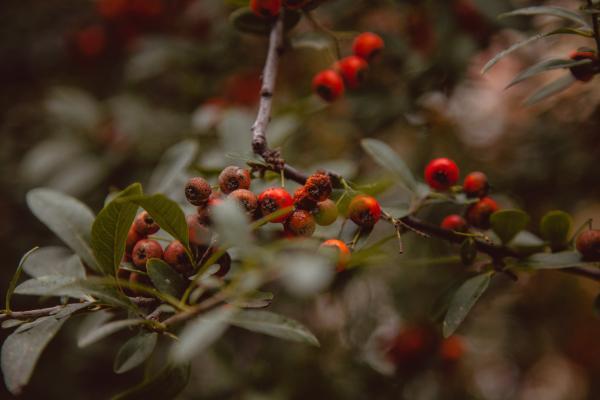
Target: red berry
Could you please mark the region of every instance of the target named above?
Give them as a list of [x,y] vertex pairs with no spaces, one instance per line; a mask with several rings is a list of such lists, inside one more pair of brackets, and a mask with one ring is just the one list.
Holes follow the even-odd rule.
[[212,193],[212,189],[209,183],[204,179],[200,177],[194,177],[189,179],[185,187],[185,194],[186,198],[192,205],[196,206],[200,206],[205,205],[209,198]]
[[134,221],[133,226],[137,233],[144,237],[156,233],[160,229],[159,225],[155,221],[148,212],[144,211],[137,215]]
[[460,232],[466,232],[467,228],[467,223],[462,216],[456,214],[452,214],[445,217],[441,224],[441,228],[448,230]]
[[99,0],[97,3],[97,8],[98,14],[107,19],[115,19],[124,16],[128,10],[128,0]]
[[283,0],[283,4],[285,8],[292,9],[299,9],[303,7],[308,3],[309,3],[309,0]]
[[328,102],[333,102],[344,94],[344,84],[341,76],[336,71],[329,69],[330,70],[325,70],[317,74],[314,78],[312,84],[313,91],[323,99]]
[[294,204],[296,208],[304,210],[311,211],[317,207],[317,203],[308,192],[305,187],[300,187],[295,191],[293,199]]
[[253,216],[257,210],[258,204],[258,200],[256,195],[252,192],[246,189],[238,189],[229,194],[229,197],[236,199],[239,203],[244,209],[248,215]]
[[463,185],[463,190],[467,197],[472,198],[479,198],[484,197],[488,194],[489,190],[489,185],[487,177],[484,173],[480,172],[472,172],[466,176]]
[[357,56],[350,56],[342,59],[335,64],[335,68],[341,75],[347,87],[354,89],[358,87],[363,82],[368,65],[366,61],[362,58]]
[[151,258],[162,258],[163,250],[161,246],[157,241],[149,239],[140,240],[134,247],[132,254],[132,260],[134,265],[139,268],[145,268],[147,260]]
[[316,226],[315,221],[312,215],[308,212],[304,210],[295,210],[289,217],[284,224],[285,231],[295,236],[299,236],[310,237],[314,233]]
[[130,256],[133,250],[133,249],[137,242],[141,240],[146,238],[146,236],[144,235],[139,234],[134,227],[134,225],[132,225],[128,233],[126,241],[126,254]]
[[581,233],[578,237],[576,242],[576,246],[577,250],[581,253],[584,259],[591,261],[600,261],[600,230],[594,230],[590,229]]
[[267,18],[271,18],[275,17],[280,14],[281,4],[281,0],[250,0],[250,6],[251,10],[257,15],[261,17]]
[[456,336],[450,336],[442,341],[440,346],[439,353],[441,360],[445,363],[454,363],[460,360],[464,353],[464,346],[462,341],[460,337]]
[[456,164],[451,160],[447,158],[439,158],[431,161],[425,169],[425,180],[431,188],[438,190],[447,190],[458,181],[459,174],[459,170]]
[[83,29],[77,33],[75,39],[77,48],[82,55],[91,58],[98,56],[106,50],[107,42],[107,37],[106,28],[101,25],[93,25]]
[[362,58],[367,61],[369,61],[376,57],[381,51],[384,47],[384,42],[382,38],[378,35],[370,32],[366,32],[357,36],[354,41],[352,48],[355,55]]
[[321,246],[322,247],[334,248],[338,250],[338,260],[335,268],[339,271],[341,271],[345,269],[350,259],[351,254],[350,250],[347,245],[343,242],[337,239],[329,239],[322,243]]
[[485,229],[489,229],[490,225],[490,216],[499,209],[498,205],[492,198],[488,197],[484,197],[476,203],[469,206],[466,213],[466,219],[469,224],[478,228]]
[[318,203],[317,206],[317,210],[314,215],[315,221],[318,225],[324,226],[328,226],[332,224],[337,220],[338,214],[338,210],[336,204],[332,200],[328,199]]
[[224,194],[228,194],[236,190],[241,189],[249,189],[251,184],[251,176],[249,171],[245,169],[235,166],[229,166],[224,169],[220,174],[218,178],[219,186],[221,190]]
[[[293,206],[293,200],[290,194],[282,188],[270,188],[261,193],[258,198],[259,206],[263,216],[269,215],[279,210]],[[270,222],[279,223],[284,222],[292,212],[290,209],[290,212],[280,216],[270,221]]]
[[358,195],[353,198],[348,207],[348,216],[354,223],[362,227],[368,228],[374,226],[379,221],[382,212],[378,201],[373,197],[366,195]]
[[591,63],[572,67],[571,66],[570,71],[574,77],[578,80],[583,82],[587,82],[591,80],[595,75],[598,71],[598,58],[595,52],[590,50],[579,50],[573,52],[570,56],[571,59],[575,61],[591,60]]
[[188,228],[189,241],[191,244],[196,246],[207,245],[211,242],[212,234],[207,226],[202,223],[202,219],[200,215],[196,214],[191,214],[186,216],[186,221]]
[[191,268],[190,260],[188,256],[185,248],[180,241],[175,240],[168,245],[165,250],[163,254],[163,260],[172,267],[176,270],[181,273],[185,273],[190,272]]
[[409,326],[400,330],[389,349],[387,354],[389,358],[396,366],[400,371],[412,370],[424,366],[435,352],[439,344],[439,338],[433,330],[427,326]]
[[329,198],[332,192],[332,185],[331,180],[328,174],[321,172],[317,172],[309,177],[305,183],[304,187],[309,196],[315,201],[323,201]]

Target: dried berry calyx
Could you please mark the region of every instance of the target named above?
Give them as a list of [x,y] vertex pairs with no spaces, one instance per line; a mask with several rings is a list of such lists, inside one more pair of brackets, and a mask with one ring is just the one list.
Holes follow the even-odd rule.
[[189,179],[185,187],[185,194],[186,198],[192,205],[199,206],[205,205],[209,199],[212,193],[212,189],[210,185],[204,178],[198,177],[193,178]]
[[304,186],[307,193],[313,200],[318,202],[328,199],[332,192],[332,184],[331,179],[327,173],[319,171],[308,178]]
[[224,169],[220,174],[218,179],[220,190],[225,194],[229,194],[234,191],[240,189],[249,189],[251,184],[251,176],[249,171],[245,169],[235,166],[229,166]]

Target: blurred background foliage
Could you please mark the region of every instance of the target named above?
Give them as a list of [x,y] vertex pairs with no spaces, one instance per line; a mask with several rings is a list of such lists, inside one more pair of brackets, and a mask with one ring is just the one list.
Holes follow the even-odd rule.
[[[99,210],[107,193],[135,181],[147,182],[166,149],[187,138],[200,146],[193,172],[211,175],[222,166],[250,158],[250,128],[257,105],[260,74],[267,44],[265,37],[236,32],[227,18],[243,1],[203,0],[4,0],[0,9],[0,211],[3,264],[0,275],[4,289],[21,255],[34,245],[57,241],[26,209],[24,193],[35,186],[50,186],[75,196]],[[271,144],[281,148],[287,161],[309,172],[323,165],[361,183],[381,182],[381,170],[361,151],[360,138],[375,137],[388,143],[418,172],[434,155],[455,158],[464,172],[475,169],[486,172],[502,205],[522,207],[536,219],[551,209],[562,209],[574,214],[576,227],[589,218],[600,219],[600,144],[598,130],[600,93],[596,82],[576,85],[564,93],[529,109],[520,104],[535,87],[552,78],[552,72],[505,91],[504,87],[517,72],[539,59],[564,56],[586,42],[571,38],[549,38],[514,54],[483,77],[478,71],[491,56],[527,34],[557,24],[554,18],[495,19],[499,13],[527,5],[550,4],[578,8],[580,1],[476,0],[330,0],[313,13],[321,23],[339,34],[343,53],[348,55],[352,37],[361,30],[379,32],[387,43],[383,58],[371,68],[365,85],[329,107],[310,94],[311,76],[335,61],[328,39],[303,20],[289,35],[275,94],[275,115],[269,132]],[[435,305],[465,274],[452,245],[410,236],[405,239],[406,255],[398,256],[395,242],[386,244],[388,257],[313,299],[294,299],[276,286],[268,288],[277,294],[273,308],[306,323],[322,342],[321,348],[313,349],[231,329],[212,349],[195,361],[191,383],[180,398],[298,399],[303,398],[363,399],[384,398],[429,399],[600,399],[600,321],[592,309],[598,285],[551,271],[495,284],[460,329],[461,358],[450,366],[409,361],[393,374],[377,352],[378,342],[402,329],[408,337],[439,339]],[[64,398],[103,399],[141,379],[141,371],[114,376],[111,361],[122,340],[118,335],[83,351],[77,349],[72,338],[77,324],[71,322],[47,349],[23,398]],[[405,207],[401,192],[387,189],[380,199],[388,207]],[[436,208],[422,214],[437,223],[450,209]],[[162,189],[175,198],[181,197],[181,179]],[[34,308],[39,303],[19,296],[17,306]],[[124,17],[115,12],[125,2],[130,11]],[[0,397],[9,397],[2,387]]]

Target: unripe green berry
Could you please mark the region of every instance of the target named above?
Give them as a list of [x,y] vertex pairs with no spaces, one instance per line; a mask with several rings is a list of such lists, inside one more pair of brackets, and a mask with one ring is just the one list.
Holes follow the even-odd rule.
[[317,203],[317,209],[314,215],[315,220],[318,225],[323,226],[328,226],[332,224],[337,220],[338,214],[338,210],[336,204],[332,200],[328,199],[327,200]]

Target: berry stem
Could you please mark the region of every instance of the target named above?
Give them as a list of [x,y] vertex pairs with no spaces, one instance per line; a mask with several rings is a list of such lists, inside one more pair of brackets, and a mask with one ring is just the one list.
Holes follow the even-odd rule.
[[328,36],[330,40],[333,44],[335,49],[335,54],[338,61],[342,58],[340,44],[338,38],[335,33],[321,24],[314,16],[310,11],[303,11],[303,13],[306,18],[310,23],[315,30],[319,31]]
[[[598,15],[595,13],[593,11],[591,15],[594,34],[594,36],[598,53],[600,53],[600,24],[598,19]],[[594,11],[594,9],[593,0],[587,0],[587,5],[589,10]]]

